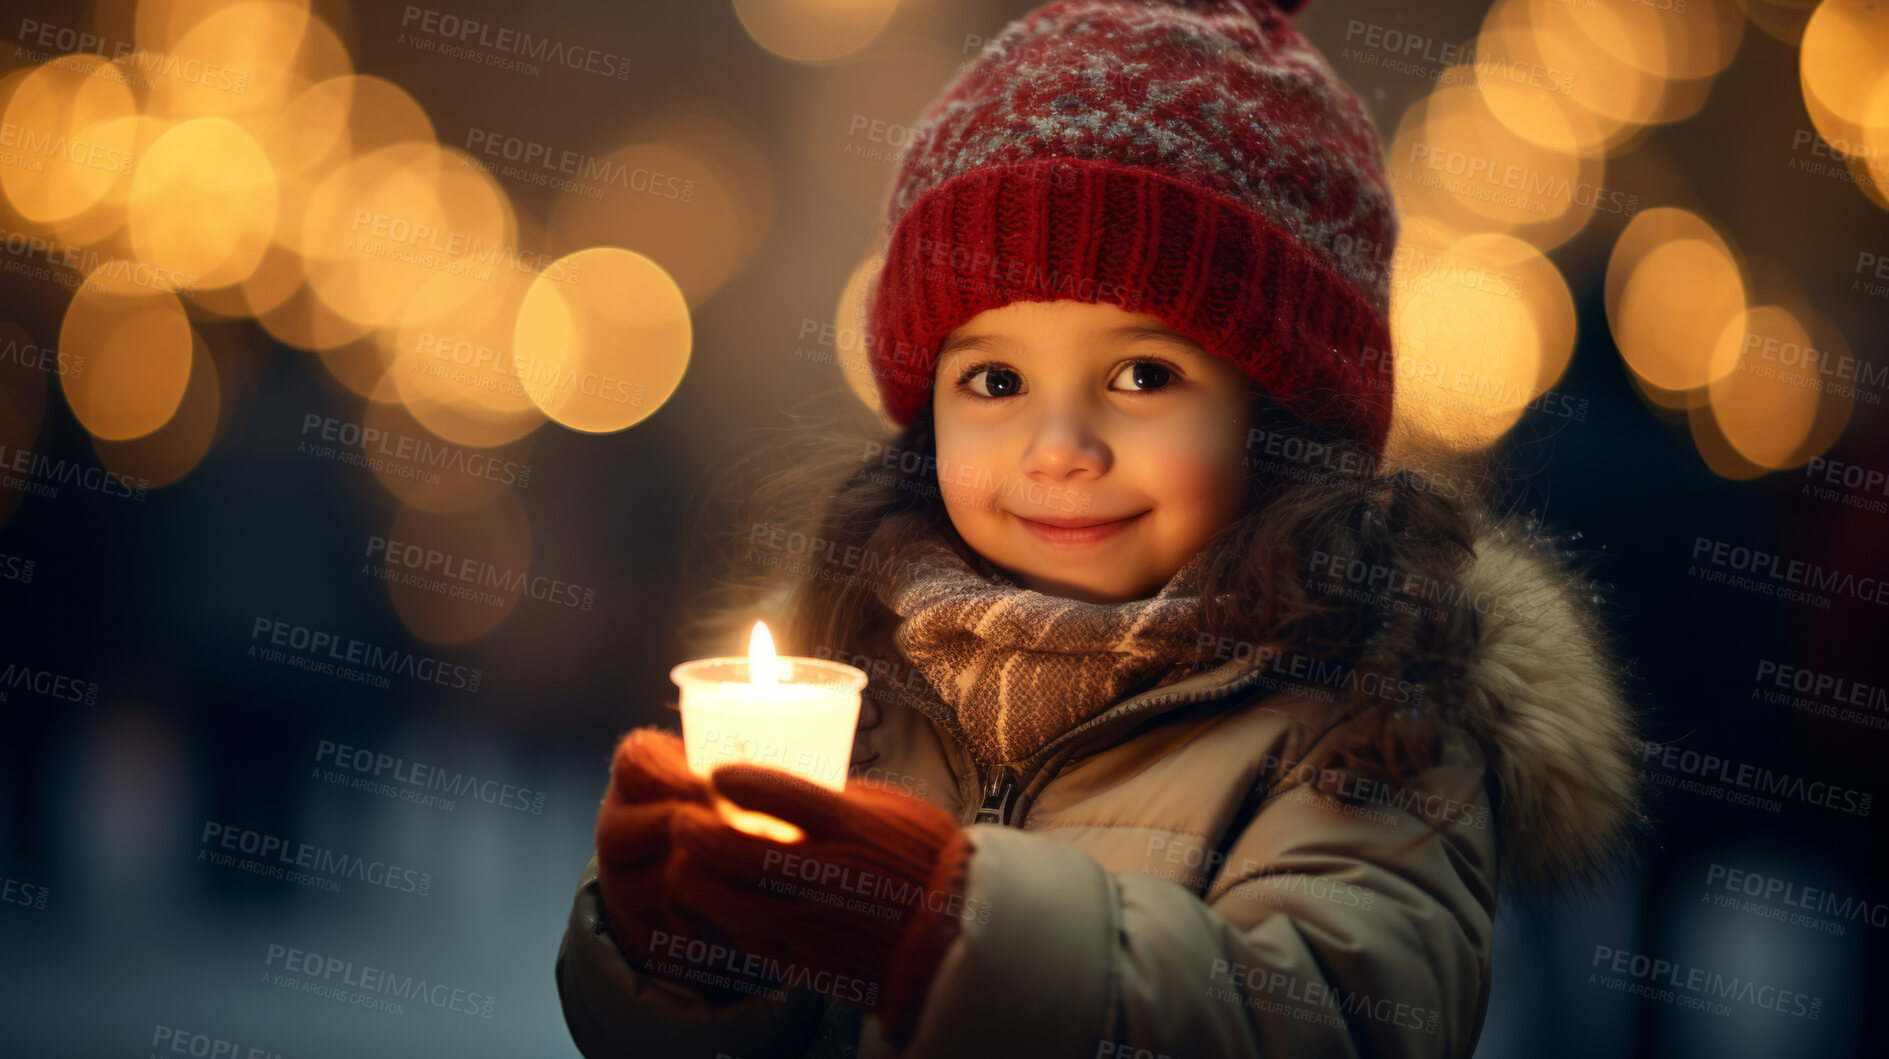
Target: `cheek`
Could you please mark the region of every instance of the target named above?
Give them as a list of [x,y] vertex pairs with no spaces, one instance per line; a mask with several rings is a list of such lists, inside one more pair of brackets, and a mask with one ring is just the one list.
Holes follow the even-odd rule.
[[941,429],[937,435],[937,480],[947,511],[962,532],[964,521],[991,517],[1002,489],[1003,469],[994,465],[995,448],[988,436],[975,430]]
[[1244,475],[1237,439],[1229,440],[1226,435],[1201,432],[1170,438],[1167,442],[1144,449],[1143,478],[1147,492],[1174,517],[1174,524],[1195,528],[1221,525],[1238,506]]

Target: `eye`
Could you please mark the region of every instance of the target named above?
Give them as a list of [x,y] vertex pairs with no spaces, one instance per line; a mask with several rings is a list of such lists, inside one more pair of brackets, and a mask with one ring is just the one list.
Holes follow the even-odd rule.
[[1124,388],[1129,392],[1152,392],[1168,386],[1179,378],[1178,370],[1158,360],[1144,359],[1130,362],[1122,367],[1111,382],[1121,384],[1125,379],[1127,384]]
[[[1013,369],[994,364],[976,364],[967,369],[959,379],[960,388],[969,390],[972,395],[985,398],[997,398],[1013,396],[1021,391],[1022,379]],[[981,377],[984,381],[981,387],[975,380]]]

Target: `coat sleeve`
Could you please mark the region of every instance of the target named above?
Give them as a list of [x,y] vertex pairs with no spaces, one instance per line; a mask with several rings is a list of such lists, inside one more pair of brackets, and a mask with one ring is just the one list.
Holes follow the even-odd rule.
[[[1022,1055],[1087,1059],[1238,1056],[1469,1056],[1487,1004],[1494,907],[1495,850],[1481,754],[1458,738],[1434,768],[1408,788],[1374,790],[1375,801],[1354,805],[1307,786],[1273,786],[1258,768],[1253,779],[1274,788],[1220,862],[1204,897],[1172,881],[1140,873],[1110,873],[1088,854],[1043,835],[978,824],[962,932],[945,956],[906,1056]],[[868,1018],[862,1043],[878,1038],[876,1020]]]
[[589,1059],[662,1059],[666,1057],[712,1059],[718,1054],[751,1058],[803,1056],[822,1023],[828,1001],[820,995],[804,989],[788,989],[785,1000],[757,994],[726,1005],[716,1005],[688,986],[638,972],[628,961],[606,929],[595,855],[585,867],[556,962],[556,981],[565,1022],[579,1051]]

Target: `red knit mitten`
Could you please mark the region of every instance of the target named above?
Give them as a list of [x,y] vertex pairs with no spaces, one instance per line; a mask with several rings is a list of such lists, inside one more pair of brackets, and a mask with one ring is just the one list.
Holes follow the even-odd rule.
[[672,818],[685,806],[705,807],[710,804],[710,783],[689,771],[684,744],[677,735],[650,727],[631,731],[618,743],[613,760],[611,781],[598,815],[595,837],[599,890],[607,914],[607,929],[632,965],[640,972],[685,982],[718,1003],[736,999],[741,995],[706,983],[685,964],[681,973],[664,972],[665,965],[676,964],[667,954],[698,940],[729,949],[731,941],[709,923],[685,929],[665,913],[665,867],[671,855]]
[[742,807],[775,816],[803,829],[804,838],[787,844],[732,828],[712,808],[689,804],[675,814],[667,893],[677,904],[678,918],[703,919],[727,931],[744,951],[773,960],[789,986],[806,986],[881,1017],[886,1035],[899,1048],[907,1044],[938,966],[968,912],[963,899],[972,840],[948,813],[927,802],[885,789],[855,786],[838,793],[778,769],[743,764],[719,767],[712,778],[717,791]]

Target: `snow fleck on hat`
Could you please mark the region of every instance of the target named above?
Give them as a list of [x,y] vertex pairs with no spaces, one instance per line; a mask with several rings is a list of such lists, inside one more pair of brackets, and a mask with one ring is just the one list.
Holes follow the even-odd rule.
[[1015,301],[1083,300],[1148,314],[1236,366],[1298,414],[1382,451],[1390,420],[1392,376],[1388,327],[1388,268],[1398,227],[1376,131],[1358,99],[1285,16],[1304,0],[1054,0],[1013,22],[926,108],[888,199],[888,252],[867,304],[868,356],[888,417],[904,426],[930,398],[937,349],[948,334],[976,314]]

